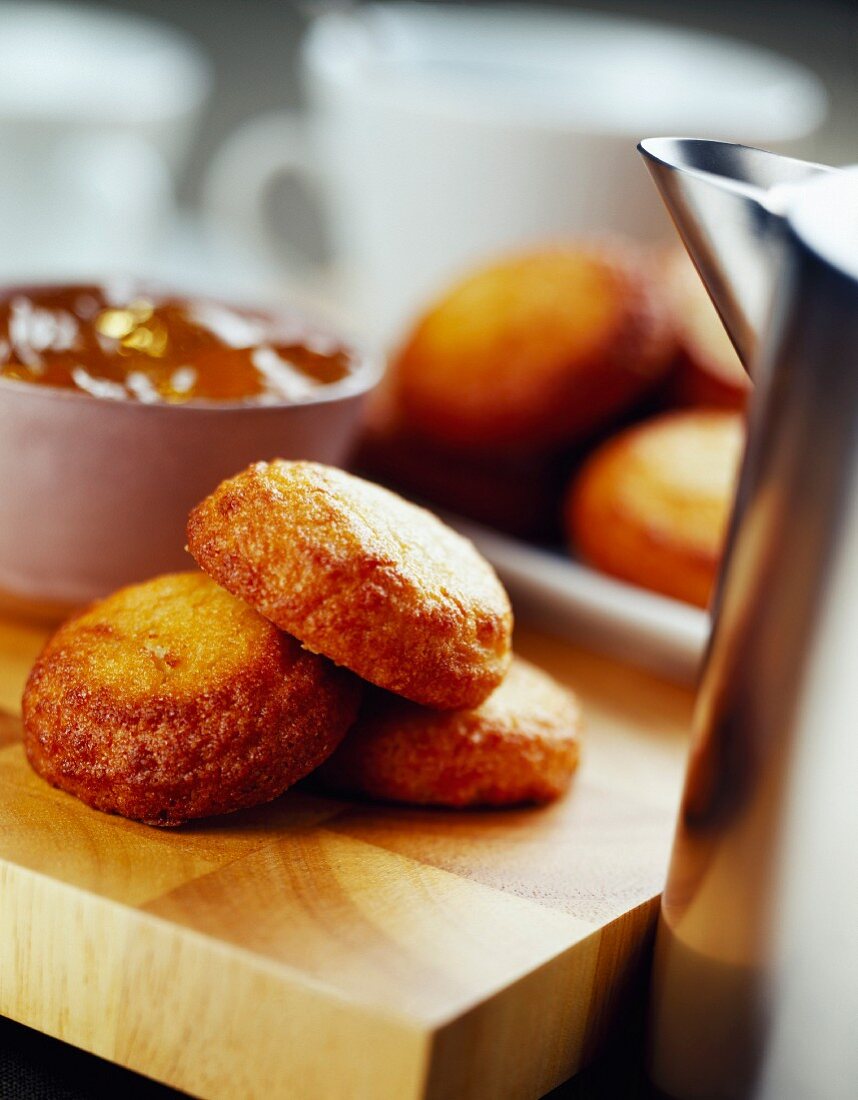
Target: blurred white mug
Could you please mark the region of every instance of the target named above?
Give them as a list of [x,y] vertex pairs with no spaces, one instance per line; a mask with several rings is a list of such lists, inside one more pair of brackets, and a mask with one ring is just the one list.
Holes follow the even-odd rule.
[[[209,221],[220,235],[264,255],[274,240],[265,198],[274,177],[291,173],[318,193],[342,292],[357,322],[386,337],[454,273],[499,251],[542,239],[586,233],[623,233],[647,240],[668,233],[668,223],[635,150],[636,141],[649,134],[685,133],[785,148],[810,134],[824,118],[827,97],[819,81],[805,69],[773,54],[725,39],[623,18],[523,8],[476,8],[395,3],[321,15],[310,28],[302,52],[306,112],[267,114],[249,122],[228,141],[211,166],[206,192]],[[298,280],[313,277],[294,249],[279,258]]]
[[100,272],[112,268],[140,269],[159,246],[158,235],[172,213],[174,177],[183,164],[211,82],[208,64],[193,44],[168,27],[138,17],[72,4],[6,2],[0,6],[0,279],[60,277]]

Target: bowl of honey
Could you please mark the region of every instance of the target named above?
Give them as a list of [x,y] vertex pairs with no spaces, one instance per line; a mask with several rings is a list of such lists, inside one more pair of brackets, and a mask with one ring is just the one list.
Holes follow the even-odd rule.
[[119,284],[12,287],[0,291],[0,603],[29,613],[60,614],[131,581],[192,565],[184,550],[184,526],[189,509],[222,480],[257,460],[300,457],[340,465],[346,460],[358,431],[364,400],[380,378],[380,363],[325,328],[288,311],[247,309],[208,298],[187,297],[140,285]]

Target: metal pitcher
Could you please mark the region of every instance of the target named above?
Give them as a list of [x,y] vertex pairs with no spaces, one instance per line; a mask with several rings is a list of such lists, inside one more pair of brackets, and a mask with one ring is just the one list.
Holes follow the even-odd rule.
[[682,1100],[724,1100],[741,1097],[829,1100],[858,1096],[858,169],[836,170],[733,144],[662,137],[641,142],[640,150],[742,361],[755,379],[746,454],[713,613],[714,623],[696,707],[691,751],[656,944],[649,1057],[651,1079],[666,1095]]

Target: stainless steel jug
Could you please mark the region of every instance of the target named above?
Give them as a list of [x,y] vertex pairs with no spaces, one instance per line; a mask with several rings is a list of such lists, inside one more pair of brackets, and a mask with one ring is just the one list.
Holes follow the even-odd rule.
[[716,1100],[754,1096],[835,1100],[858,1095],[858,169],[834,170],[727,143],[665,138],[645,140],[639,148],[744,364],[756,380],[746,455],[714,609],[714,629],[701,677],[690,757],[657,938],[649,1051],[651,1079],[665,1094],[684,1100]]

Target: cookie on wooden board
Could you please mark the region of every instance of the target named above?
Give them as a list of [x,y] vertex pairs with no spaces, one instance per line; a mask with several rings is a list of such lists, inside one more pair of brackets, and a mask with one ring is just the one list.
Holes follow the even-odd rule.
[[271,800],[312,770],[335,748],[355,717],[363,687],[355,676],[312,653],[201,573],[172,574],[116,592],[60,627],[47,644],[29,676],[23,701],[26,752],[33,768],[47,780],[96,808],[156,825],[176,825],[191,819],[230,812]]
[[335,793],[407,803],[455,807],[512,805],[549,802],[566,790],[579,759],[580,712],[575,696],[542,671],[516,656],[504,681],[482,705],[474,709],[445,712],[432,711],[386,693],[368,693],[359,719],[335,752],[309,780]]
[[426,510],[373,483],[320,463],[277,460],[256,464],[223,483],[191,512],[187,531],[189,551],[211,577],[313,651],[322,654],[374,684],[428,706],[444,709],[479,705],[501,681],[510,662],[512,617],[508,597],[492,568],[470,543]]

